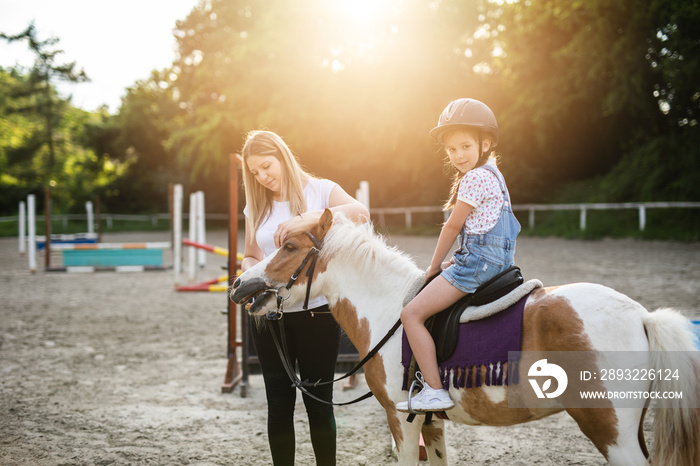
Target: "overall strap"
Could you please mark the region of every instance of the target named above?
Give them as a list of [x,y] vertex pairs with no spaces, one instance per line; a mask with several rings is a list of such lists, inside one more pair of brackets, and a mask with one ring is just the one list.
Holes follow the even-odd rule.
[[508,210],[512,210],[511,201],[508,189],[504,178],[502,174],[495,165],[489,164],[487,163],[481,166],[486,169],[492,173],[498,178],[499,184],[504,196],[504,208],[508,207]]

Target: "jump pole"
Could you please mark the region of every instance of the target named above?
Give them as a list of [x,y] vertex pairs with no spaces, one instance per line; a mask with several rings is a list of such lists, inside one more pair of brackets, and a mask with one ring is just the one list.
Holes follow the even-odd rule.
[[52,227],[51,222],[51,212],[52,208],[51,195],[51,188],[47,186],[45,189],[45,210],[44,214],[45,220],[45,245],[44,249],[45,255],[45,269],[51,268],[51,231]]
[[[197,211],[196,220],[196,241],[202,243],[206,243],[206,230],[205,226],[206,222],[205,215],[205,196],[204,191],[196,191],[196,213]],[[198,251],[197,260],[200,269],[204,269],[206,266],[206,254],[204,250]]]
[[[247,363],[247,312],[241,312],[242,341],[237,341],[237,305],[230,300],[229,293],[226,293],[228,329],[227,354],[228,358],[227,367],[224,381],[221,388],[223,393],[231,393],[235,386],[240,383],[241,387],[241,397],[247,397],[248,374]],[[238,170],[241,164],[239,154],[231,153],[229,157],[229,241],[228,268],[230,277],[235,277],[235,272],[238,268],[237,260],[238,228]],[[243,364],[239,364],[237,353],[237,346],[242,346],[242,358]]]
[[176,184],[173,186],[172,203],[172,214],[171,216],[173,224],[172,226],[173,266],[175,285],[179,286],[180,275],[182,268],[182,244],[182,216],[183,194],[183,188],[182,184]]
[[28,265],[31,273],[35,273],[37,269],[37,264],[36,253],[37,249],[36,244],[36,202],[34,194],[30,194],[27,199],[28,217],[28,224],[27,222],[28,230]]
[[[189,200],[190,211],[189,218],[189,239],[195,241],[196,241],[196,233],[197,229],[196,222],[196,214],[197,208],[196,193],[190,193]],[[193,283],[196,277],[196,257],[197,253],[194,248],[190,248],[188,252],[188,282]]]
[[24,201],[20,201],[19,204],[19,251],[20,255],[24,255],[26,252],[26,206]]
[[87,220],[88,234],[94,235],[95,231],[94,225],[95,225],[94,215],[93,202],[91,201],[86,201],[85,205],[86,211]]

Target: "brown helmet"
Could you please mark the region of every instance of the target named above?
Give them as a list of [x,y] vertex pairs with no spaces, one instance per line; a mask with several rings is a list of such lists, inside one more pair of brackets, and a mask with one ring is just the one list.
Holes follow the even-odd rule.
[[490,108],[480,101],[468,98],[462,98],[453,101],[444,109],[439,118],[437,126],[430,131],[431,136],[442,142],[442,138],[445,132],[456,127],[464,126],[476,129],[490,135],[493,140],[492,148],[498,144],[498,125],[494,114]]

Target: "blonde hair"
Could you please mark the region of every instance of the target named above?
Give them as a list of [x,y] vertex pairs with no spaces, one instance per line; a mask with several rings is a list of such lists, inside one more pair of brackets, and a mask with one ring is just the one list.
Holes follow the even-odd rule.
[[[474,168],[482,167],[491,157],[498,163],[499,156],[493,152],[494,142],[490,134],[482,132],[470,127],[464,126],[459,126],[444,133],[442,140],[443,141],[447,138],[448,134],[459,131],[467,132],[477,139],[480,152],[480,156]],[[448,170],[453,171],[453,180],[451,185],[449,198],[443,206],[443,210],[447,211],[452,209],[456,206],[460,182],[464,175],[451,165],[448,156],[447,160]],[[491,143],[487,151],[483,151],[483,145],[482,144],[484,139],[489,139]],[[444,142],[442,142],[442,147],[444,150]]]
[[314,177],[303,169],[290,149],[280,136],[270,131],[250,131],[247,136],[242,152],[243,164],[243,178],[247,208],[249,216],[252,221],[253,231],[257,231],[259,227],[271,213],[273,202],[273,193],[258,182],[248,167],[247,160],[249,156],[274,156],[279,160],[282,171],[281,189],[280,193],[282,200],[289,202],[290,213],[294,216],[301,214],[306,211],[306,202],[303,192],[306,182]]

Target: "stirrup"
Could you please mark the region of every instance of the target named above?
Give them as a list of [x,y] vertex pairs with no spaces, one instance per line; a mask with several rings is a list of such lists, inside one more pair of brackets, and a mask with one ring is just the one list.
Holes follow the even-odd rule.
[[423,376],[420,371],[416,371],[415,378],[411,384],[409,391],[408,401],[407,404],[408,412],[412,414],[422,414],[425,412],[413,410],[411,406],[411,401],[413,397],[414,388],[417,382],[421,385],[421,389],[425,387],[425,381]]

